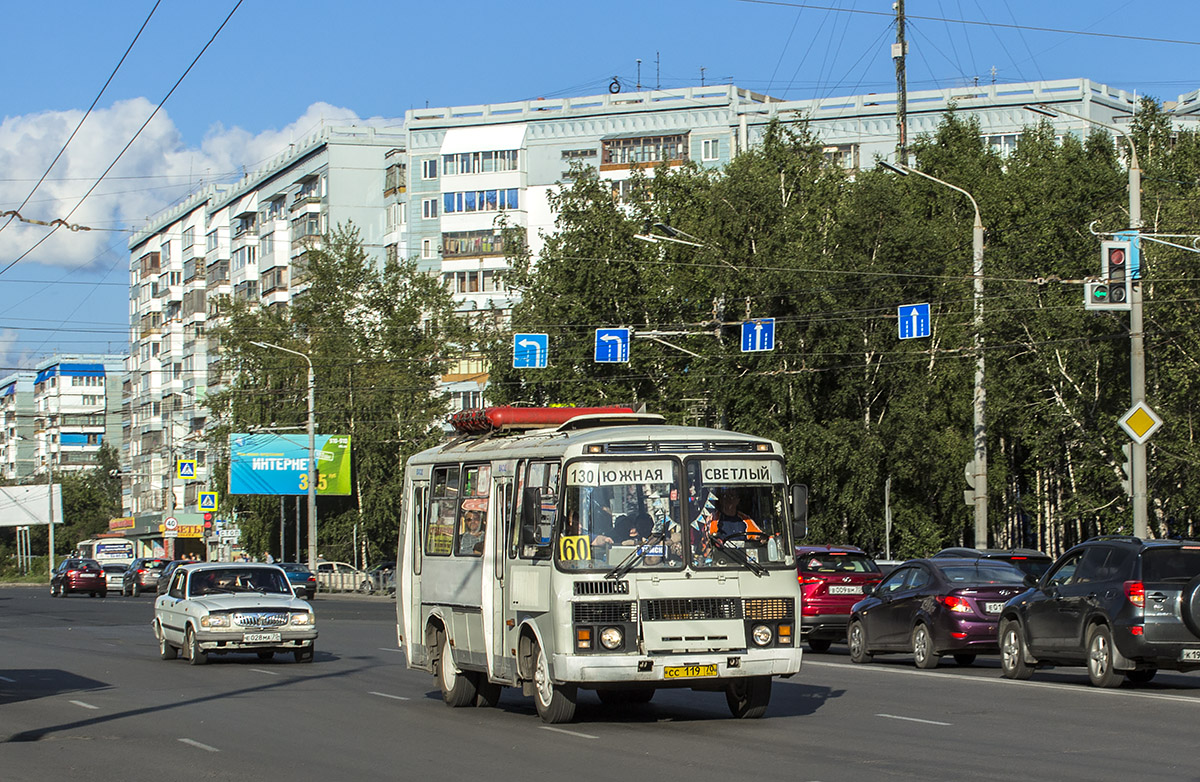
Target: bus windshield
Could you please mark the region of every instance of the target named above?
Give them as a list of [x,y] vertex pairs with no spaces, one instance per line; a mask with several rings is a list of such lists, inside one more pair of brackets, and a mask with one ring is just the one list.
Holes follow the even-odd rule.
[[556,562],[564,569],[609,570],[623,564],[630,569],[682,568],[684,561],[679,494],[679,473],[677,463],[670,459],[628,461],[577,461],[567,465],[565,481],[564,511],[555,551]]
[[787,522],[786,495],[782,465],[776,460],[719,458],[692,458],[687,461],[689,551],[693,566],[700,568],[730,568],[747,567],[752,570],[767,566],[793,563],[792,545]]

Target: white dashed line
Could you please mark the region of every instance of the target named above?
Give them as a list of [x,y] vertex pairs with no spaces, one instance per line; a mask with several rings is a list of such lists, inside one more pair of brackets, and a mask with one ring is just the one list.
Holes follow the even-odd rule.
[[381,647],[378,649],[382,651],[395,652],[402,652],[405,650],[398,648],[387,648]]
[[256,672],[263,673],[268,675],[277,676],[279,675],[279,673],[272,671],[264,669],[249,669]]
[[369,691],[368,694],[374,695],[380,697],[397,700],[406,701],[411,700],[407,697],[400,696],[374,691]]
[[598,736],[583,733],[564,729],[547,726],[541,726],[542,729],[578,737],[589,739],[598,739]]
[[15,683],[16,680],[7,677],[1,676],[0,677],[0,681],[2,681],[10,683]]
[[885,718],[918,723],[939,726],[951,726],[952,723],[928,720],[902,716],[886,714],[877,714],[874,716]]
[[987,678],[975,676],[957,676],[930,671],[921,671],[898,668],[891,666],[877,666],[846,663],[819,662],[805,661],[803,666],[825,667],[887,674],[928,677],[942,677],[949,681],[1009,686],[1031,687],[1083,694],[1171,701],[1193,705],[1200,705],[1200,698],[1163,693],[1143,692],[1092,687],[1085,684],[1070,684],[1021,680],[1013,680],[1005,678]]
[[179,738],[178,741],[185,744],[210,752],[218,752],[221,750],[188,738]]
[[68,702],[81,707],[92,710],[98,710],[100,707],[93,705],[80,701],[76,700],[72,700]]

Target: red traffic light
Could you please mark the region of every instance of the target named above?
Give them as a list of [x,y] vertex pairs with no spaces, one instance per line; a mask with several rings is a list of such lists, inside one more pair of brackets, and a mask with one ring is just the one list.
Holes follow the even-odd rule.
[[212,529],[213,525],[213,512],[204,512],[203,517],[204,527],[206,531]]

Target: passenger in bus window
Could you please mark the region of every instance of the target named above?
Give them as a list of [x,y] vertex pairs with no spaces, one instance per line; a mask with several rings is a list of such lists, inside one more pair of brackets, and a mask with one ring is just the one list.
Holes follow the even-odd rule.
[[460,533],[458,549],[458,554],[477,555],[482,553],[485,532],[484,523],[481,512],[476,510],[469,510],[464,512],[464,527]]
[[650,534],[653,526],[653,522],[649,514],[644,511],[636,511],[625,515],[620,518],[614,528],[614,537],[625,545],[643,542]]

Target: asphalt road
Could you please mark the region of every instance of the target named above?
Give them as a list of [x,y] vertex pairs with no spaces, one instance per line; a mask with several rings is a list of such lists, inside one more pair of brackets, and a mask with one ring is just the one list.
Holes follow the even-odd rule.
[[406,670],[395,642],[394,603],[381,597],[323,596],[315,600],[320,636],[315,663],[299,666],[285,656],[265,663],[252,656],[213,657],[203,668],[159,659],[150,626],[153,598],[51,599],[46,588],[0,587],[0,778],[6,782],[59,779],[208,780],[524,779],[787,780],[1197,780],[1200,772],[1195,743],[1200,714],[1200,674],[1162,674],[1148,686],[1104,691],[1088,687],[1083,669],[1040,670],[1029,683],[1003,680],[995,657],[965,669],[946,662],[936,671],[917,671],[908,657],[879,658],[872,665],[852,665],[839,645],[826,654],[807,654],[802,672],[791,680],[776,680],[770,709],[763,720],[733,721],[721,695],[669,689],[644,706],[603,707],[592,693],[583,693],[576,723],[549,727],[538,720],[531,699],[507,689],[498,708],[448,709],[430,675]]

